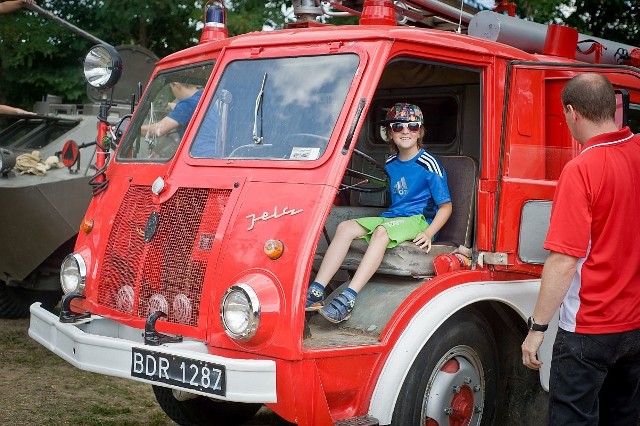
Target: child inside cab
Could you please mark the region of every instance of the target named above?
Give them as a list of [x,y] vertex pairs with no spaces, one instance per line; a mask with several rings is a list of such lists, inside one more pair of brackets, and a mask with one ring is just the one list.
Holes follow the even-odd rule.
[[[452,205],[447,183],[446,172],[438,160],[420,145],[425,134],[423,114],[418,106],[406,103],[396,103],[388,112],[385,120],[379,123],[385,127],[391,155],[386,162],[386,170],[390,177],[391,206],[378,217],[367,217],[343,221],[337,227],[335,236],[328,248],[315,279],[309,287],[306,302],[306,311],[317,311],[330,322],[339,323],[350,318],[358,292],[363,288],[378,268],[387,249],[409,240],[429,252],[433,239],[451,215]],[[369,243],[368,248],[348,287],[328,304],[324,305],[324,289],[338,270],[346,256],[352,241],[357,238],[363,238]]]

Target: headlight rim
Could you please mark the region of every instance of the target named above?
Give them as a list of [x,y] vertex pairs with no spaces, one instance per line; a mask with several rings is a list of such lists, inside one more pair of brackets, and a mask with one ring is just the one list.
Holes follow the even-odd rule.
[[[250,285],[243,283],[237,283],[230,286],[223,295],[220,305],[220,316],[224,331],[231,338],[238,341],[245,341],[249,340],[255,336],[258,330],[260,323],[260,319],[261,307],[259,299],[256,292]],[[240,291],[248,299],[251,318],[249,318],[249,323],[245,331],[239,334],[230,330],[225,317],[225,304],[227,299],[232,293],[238,291]]]
[[[74,293],[83,295],[85,290],[87,271],[86,264],[82,256],[76,253],[72,253],[65,256],[60,268],[60,282],[62,290],[66,294],[70,294]],[[75,290],[71,291],[67,291],[66,288],[67,288],[63,282],[63,274],[66,262],[70,259],[75,261],[78,272],[78,284]]]
[[[102,43],[92,47],[88,52],[84,59],[83,70],[83,74],[88,84],[98,90],[108,90],[117,84],[121,77],[123,65],[122,64],[122,59],[116,48],[108,44],[102,44]],[[89,60],[90,56],[105,57],[108,59],[106,64],[102,67],[87,68],[87,63],[94,64],[93,59]],[[101,69],[99,68],[109,70],[109,74],[101,74],[98,79],[91,78],[95,76],[89,75],[91,69]]]

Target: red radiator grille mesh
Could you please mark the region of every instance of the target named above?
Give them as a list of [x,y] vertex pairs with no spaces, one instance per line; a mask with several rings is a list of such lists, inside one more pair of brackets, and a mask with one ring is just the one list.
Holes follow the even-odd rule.
[[[168,315],[167,321],[194,326],[198,325],[199,310],[204,276],[218,226],[231,190],[181,188],[167,201],[159,206],[153,204],[150,187],[132,186],[128,191],[115,219],[107,247],[99,285],[98,300],[101,304],[138,317],[146,317],[152,312],[160,310]],[[145,230],[150,214],[155,211],[158,215],[158,225],[150,241],[145,243]]]

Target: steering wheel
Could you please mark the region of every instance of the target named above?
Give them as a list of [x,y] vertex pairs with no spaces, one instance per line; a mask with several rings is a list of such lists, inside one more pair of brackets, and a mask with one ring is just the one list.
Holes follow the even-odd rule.
[[171,158],[175,153],[181,141],[176,130],[173,130],[168,133],[162,136],[154,136],[154,143],[150,147],[149,158]]
[[294,133],[287,136],[286,141],[289,145],[294,146],[313,147],[324,148],[328,143],[329,138],[322,136],[310,133]]
[[349,177],[349,183],[341,183],[339,189],[340,191],[348,189],[358,192],[367,193],[374,193],[386,191],[390,184],[390,178],[383,164],[374,159],[361,151],[354,149],[353,154],[361,159],[363,166],[368,164],[375,174],[369,174],[362,171],[355,170],[348,167],[345,172],[345,177]]

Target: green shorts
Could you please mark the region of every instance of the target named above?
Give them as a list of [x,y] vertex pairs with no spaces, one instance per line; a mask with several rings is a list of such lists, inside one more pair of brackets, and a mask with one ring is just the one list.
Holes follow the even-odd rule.
[[424,231],[429,226],[423,215],[416,215],[408,217],[397,217],[393,218],[381,217],[367,217],[352,219],[368,231],[362,238],[369,244],[373,232],[379,225],[385,228],[390,239],[387,248],[392,248],[405,241],[412,241],[418,233]]

